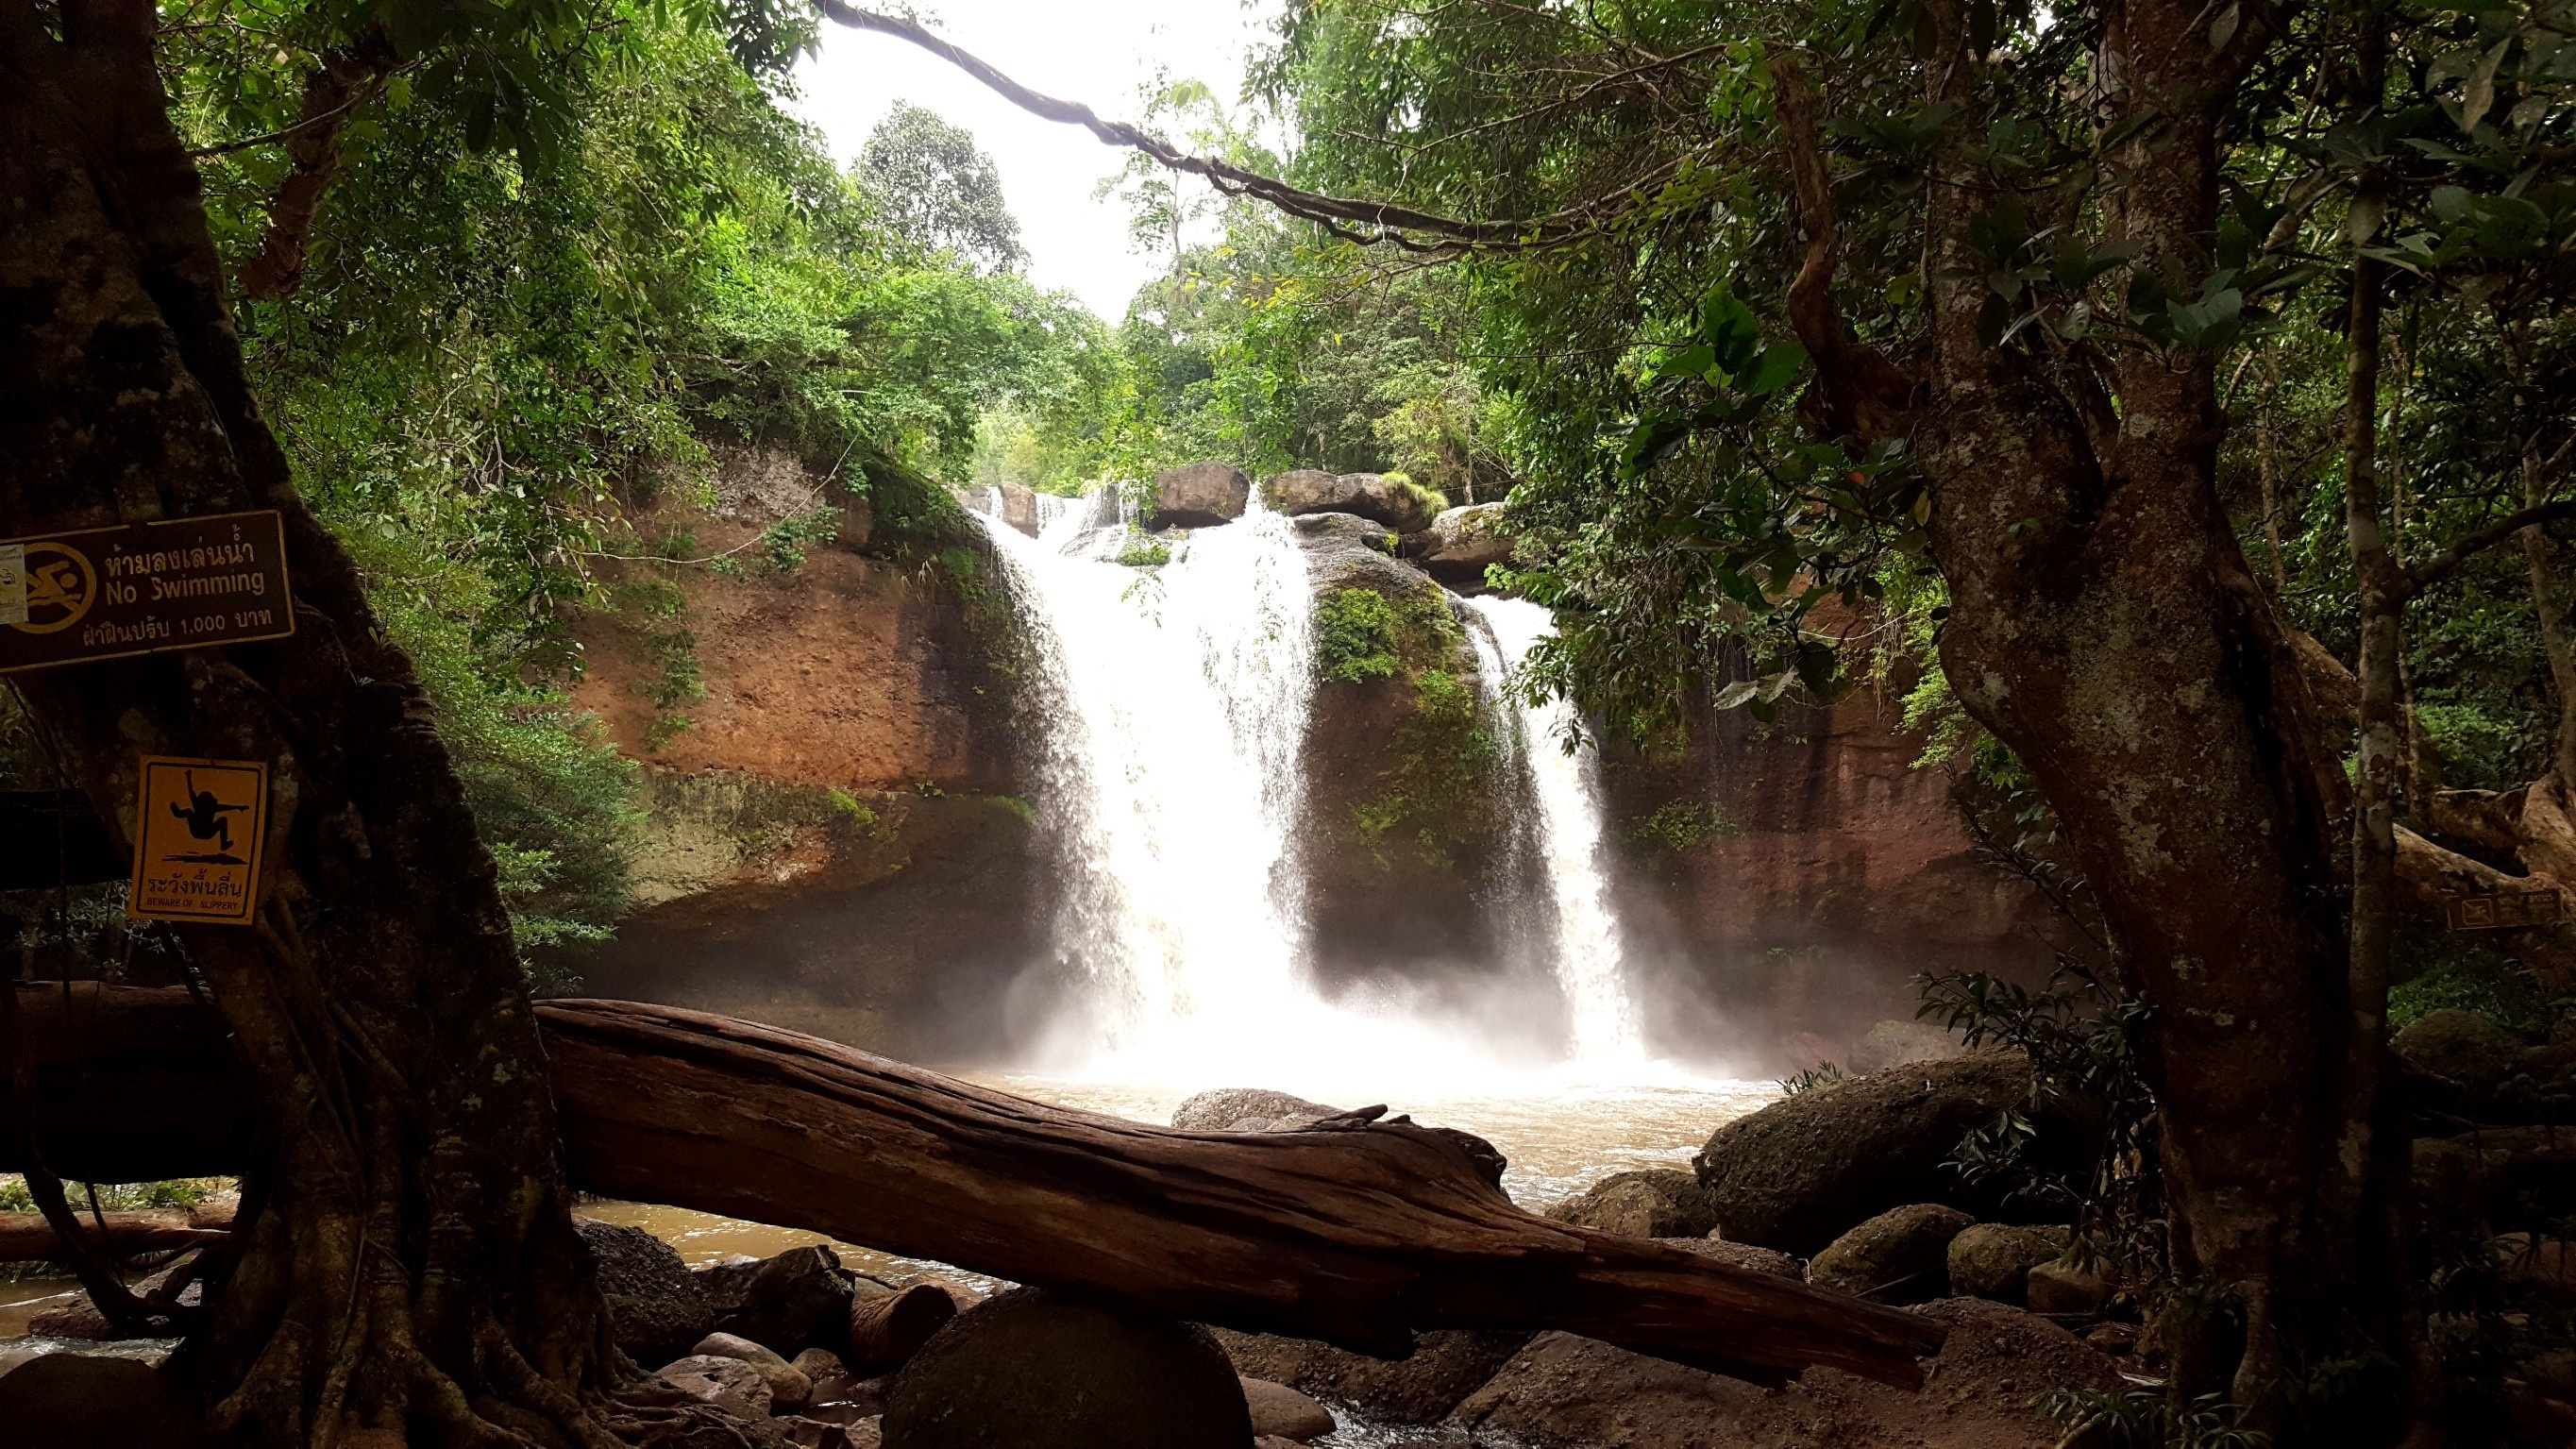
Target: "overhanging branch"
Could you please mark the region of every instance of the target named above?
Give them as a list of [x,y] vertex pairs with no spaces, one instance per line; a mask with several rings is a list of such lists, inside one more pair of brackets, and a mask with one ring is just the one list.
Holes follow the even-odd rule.
[[1138,151],[1168,169],[1203,177],[1225,194],[1258,200],[1286,214],[1321,225],[1338,238],[1364,245],[1393,245],[1414,252],[1460,254],[1470,251],[1520,249],[1562,242],[1591,228],[1593,213],[1589,205],[1531,220],[1484,222],[1465,221],[1383,202],[1338,197],[1302,189],[1219,158],[1187,153],[1163,139],[1130,124],[1105,120],[1087,106],[1047,96],[1023,86],[988,63],[910,19],[858,8],[838,0],[816,0],[819,11],[838,25],[903,39],[953,64],[1019,108],[1048,121],[1082,127],[1107,145]]
[[2526,528],[2576,516],[2576,499],[2562,499],[2518,510],[2472,532],[2403,572],[2402,597],[2410,598],[2445,579],[2474,555],[2500,544]]

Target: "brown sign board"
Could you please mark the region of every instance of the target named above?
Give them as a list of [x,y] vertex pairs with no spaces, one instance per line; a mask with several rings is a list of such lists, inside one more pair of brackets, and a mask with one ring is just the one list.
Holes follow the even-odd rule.
[[268,769],[265,763],[148,756],[141,761],[140,798],[129,914],[142,920],[248,923],[256,909],[268,800]]
[[0,540],[0,673],[287,636],[294,632],[281,515],[273,509]]
[[2554,886],[2534,889],[2451,899],[2446,907],[2451,931],[2526,928],[2550,925],[2565,918],[2565,898]]

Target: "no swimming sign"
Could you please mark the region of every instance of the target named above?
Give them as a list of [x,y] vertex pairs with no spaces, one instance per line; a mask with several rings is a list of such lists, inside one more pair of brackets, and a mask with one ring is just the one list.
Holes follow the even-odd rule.
[[117,526],[0,541],[0,673],[174,650],[282,637],[294,632],[281,515],[273,509]]

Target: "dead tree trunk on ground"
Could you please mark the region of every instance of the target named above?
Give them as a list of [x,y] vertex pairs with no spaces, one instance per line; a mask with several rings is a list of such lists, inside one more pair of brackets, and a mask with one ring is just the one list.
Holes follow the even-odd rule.
[[[538,1007],[573,1180],[588,1190],[824,1232],[843,1240],[1045,1286],[1105,1295],[1185,1318],[1401,1355],[1413,1330],[1449,1327],[1553,1327],[1766,1383],[1818,1364],[1910,1386],[1944,1333],[1919,1316],[1733,1269],[1673,1247],[1570,1227],[1519,1211],[1499,1189],[1500,1159],[1464,1133],[1350,1116],[1299,1133],[1192,1133],[1053,1108],[805,1036],[677,1008],[572,1000]],[[124,1053],[128,1063],[168,1059],[162,1078],[213,1101],[236,1095],[204,1052],[173,1041],[171,1015],[193,1009],[184,994],[83,986],[73,1011],[100,1050],[149,1034],[161,1046]],[[193,1121],[158,1144],[136,1129],[118,1149],[138,1169],[162,1151],[202,1153]],[[21,991],[31,1021],[61,1020],[60,993]],[[42,1126],[73,1105],[56,1092],[34,1113]]]

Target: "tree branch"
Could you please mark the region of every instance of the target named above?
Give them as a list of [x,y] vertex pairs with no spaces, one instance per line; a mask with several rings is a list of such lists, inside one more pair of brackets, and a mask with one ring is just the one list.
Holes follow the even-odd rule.
[[298,121],[271,137],[255,138],[245,145],[276,138],[287,138],[291,169],[271,193],[268,222],[258,251],[237,273],[246,297],[263,298],[289,296],[299,287],[307,259],[307,240],[321,202],[345,155],[342,140],[348,118],[374,94],[401,62],[381,27],[372,28],[347,46],[324,52],[319,66],[307,76]]
[[1787,315],[1817,367],[1826,431],[1837,436],[1887,437],[1904,433],[1916,381],[1877,351],[1854,342],[1832,298],[1832,283],[1840,264],[1842,239],[1816,121],[1815,96],[1795,58],[1784,54],[1772,58],[1774,110],[1786,144],[1799,220],[1807,238],[1803,264],[1789,291]]
[[898,37],[950,62],[1016,106],[1045,120],[1085,128],[1106,145],[1136,150],[1169,169],[1205,178],[1226,194],[1259,200],[1289,215],[1320,224],[1338,238],[1363,245],[1392,245],[1416,252],[1462,254],[1468,251],[1518,249],[1561,243],[1590,229],[1593,203],[1533,220],[1470,222],[1382,202],[1337,197],[1301,189],[1218,158],[1188,154],[1163,139],[1127,123],[1106,121],[1087,106],[1039,94],[912,20],[854,7],[841,0],[817,0],[818,10],[838,25]]
[[2506,541],[2525,528],[2576,516],[2576,499],[2562,499],[2520,509],[2470,533],[2415,565],[2402,570],[2401,599],[2409,599],[2445,579],[2473,556]]

